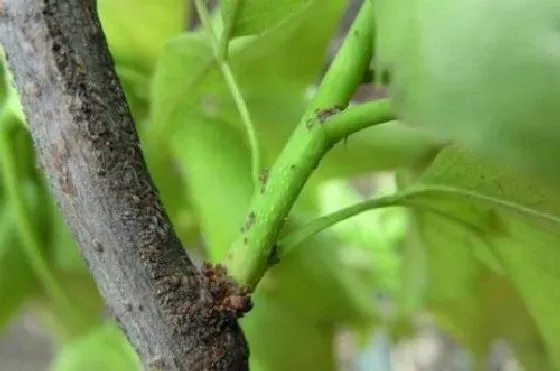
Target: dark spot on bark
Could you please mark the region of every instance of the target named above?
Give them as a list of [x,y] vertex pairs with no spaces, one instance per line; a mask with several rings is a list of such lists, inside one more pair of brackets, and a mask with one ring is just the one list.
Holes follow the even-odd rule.
[[24,85],[23,89],[23,93],[30,96],[35,97],[35,98],[40,97],[41,93],[41,90],[39,86],[36,82],[31,81],[27,81]]
[[139,312],[142,312],[144,310],[144,306],[142,304],[138,304],[137,308]]
[[95,252],[99,254],[103,253],[104,251],[104,249],[101,243],[96,239],[92,239],[92,244]]
[[68,170],[68,159],[69,153],[64,142],[60,145],[54,144],[50,146],[49,155],[49,163],[53,165],[54,170],[54,174],[57,178],[57,182],[62,192],[68,195],[72,196],[76,196],[76,191]]
[[132,312],[134,308],[132,304],[130,302],[126,302],[125,305],[125,310],[128,312]]
[[158,356],[155,356],[150,359],[147,363],[148,363],[148,370],[151,371],[157,371],[164,370],[166,366],[165,362],[162,357]]

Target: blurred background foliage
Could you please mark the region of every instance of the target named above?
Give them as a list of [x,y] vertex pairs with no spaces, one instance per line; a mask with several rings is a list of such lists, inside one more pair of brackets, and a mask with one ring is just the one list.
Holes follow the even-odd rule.
[[[269,271],[254,294],[255,308],[241,321],[251,349],[251,371],[337,370],[335,339],[342,328],[352,332],[360,349],[354,367],[358,370],[390,370],[376,352],[380,332],[385,345],[412,337],[419,314],[431,313],[439,327],[473,354],[472,369],[485,370],[491,345],[497,338],[506,340],[527,370],[555,370],[560,368],[560,323],[555,313],[560,294],[557,252],[560,205],[555,189],[536,182],[515,170],[478,157],[469,146],[458,144],[436,152],[438,141],[412,126],[395,121],[359,132],[330,152],[308,182],[287,222],[286,233],[314,218],[357,202],[414,185],[440,185],[464,192],[427,194],[414,201],[437,210],[392,208],[371,211],[345,221],[308,240]],[[252,194],[250,152],[241,119],[189,0],[98,0],[100,17],[117,70],[138,129],[149,168],[179,236],[196,260],[220,261],[235,238]],[[32,144],[9,72],[3,63],[0,117],[0,331],[24,308],[29,308],[47,327],[56,350],[50,367],[52,371],[109,369],[118,371],[139,370],[139,362],[124,336],[107,316],[95,287],[36,166]],[[228,60],[256,124],[265,168],[270,166],[295,127],[323,73],[331,45],[349,3],[343,0],[244,0],[234,23]],[[418,94],[417,80],[396,79],[398,89]],[[373,15],[383,31],[401,22],[381,22],[385,9]],[[216,7],[212,19],[216,31],[223,29],[222,12]],[[417,114],[415,106],[408,110],[404,99],[404,112]]]

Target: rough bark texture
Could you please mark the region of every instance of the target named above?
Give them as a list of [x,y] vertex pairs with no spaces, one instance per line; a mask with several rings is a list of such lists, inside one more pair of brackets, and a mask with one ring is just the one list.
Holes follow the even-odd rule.
[[201,273],[192,264],[173,231],[148,174],[132,119],[99,23],[95,0],[0,0],[0,41],[3,45],[19,91],[41,165],[54,195],[75,238],[103,297],[148,369],[159,370],[247,370],[248,349],[237,320],[248,308],[249,302],[245,292],[230,282],[222,269],[206,266]]

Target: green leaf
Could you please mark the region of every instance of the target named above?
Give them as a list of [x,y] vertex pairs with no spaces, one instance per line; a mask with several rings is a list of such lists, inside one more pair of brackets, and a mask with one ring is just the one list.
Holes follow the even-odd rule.
[[24,118],[23,109],[16,90],[14,86],[13,77],[7,66],[4,50],[0,47],[0,118],[4,130],[10,130],[12,129],[7,127],[13,125],[17,126],[24,123]]
[[[331,371],[335,370],[335,359],[332,353],[332,340],[334,333],[333,328],[329,326],[321,326],[315,322],[286,307],[286,302],[277,300],[264,290],[260,290],[254,296],[255,305],[249,316],[241,320],[242,326],[248,337],[251,352],[250,363],[250,370],[258,369],[264,371],[282,371],[290,369],[299,370],[322,370]],[[275,334],[275,336],[267,336],[267,334]]]
[[258,34],[273,28],[280,23],[313,2],[313,0],[284,0],[272,2],[265,0],[225,0],[221,2],[221,10],[224,24],[232,23],[231,36],[241,36],[251,34]]
[[137,371],[141,370],[141,365],[137,356],[126,337],[116,325],[112,323],[100,324],[84,336],[68,342],[60,349],[51,365],[50,370],[55,371],[73,371],[77,370],[88,371],[106,370],[123,371]]
[[560,107],[557,103],[560,99],[560,53],[556,50],[560,36],[560,10],[554,0],[524,1],[462,1],[446,0],[436,1],[418,0],[401,2],[382,1],[380,17],[380,39],[388,38],[381,47],[381,59],[391,67],[395,79],[393,93],[401,114],[409,124],[429,127],[434,134],[453,141],[484,155],[486,159],[500,165],[510,165],[531,175],[538,175],[549,181],[560,181],[560,170],[556,159],[560,154],[558,143],[560,139]]
[[[426,285],[428,303],[435,303],[438,311],[470,345],[477,348],[479,354],[491,337],[501,336],[509,339],[529,369],[545,370],[560,366],[560,322],[555,314],[555,303],[560,300],[559,264],[560,260],[557,247],[560,242],[560,204],[557,191],[530,178],[526,178],[508,168],[492,166],[471,152],[449,147],[440,153],[426,171],[417,177],[411,186],[433,186],[434,192],[413,198],[415,202],[420,202],[459,218],[478,229],[476,233],[470,228],[447,219],[414,211],[416,224],[424,246],[428,281]],[[503,280],[498,286],[511,285],[507,290],[500,288],[493,295],[486,282],[489,278],[492,282]],[[497,294],[513,290],[514,294],[508,295],[510,299],[492,303]],[[474,317],[478,322],[481,318],[492,326],[484,325],[488,333],[479,332],[480,326],[473,323]]]
[[[301,11],[294,14],[286,21],[258,37],[244,37],[234,39],[230,47],[229,62],[251,111],[261,126],[265,125],[269,127],[294,125],[300,117],[304,107],[306,91],[318,76],[323,64],[323,58],[338,19],[343,9],[344,1],[338,0],[328,2],[328,7],[324,2],[315,0],[312,4]],[[166,125],[173,113],[186,116],[190,113],[196,115],[202,113],[210,117],[227,114],[238,120],[237,110],[220,72],[216,68],[211,50],[200,33],[186,33],[172,40],[158,62],[153,89],[153,109],[154,121],[161,125]],[[279,112],[284,112],[281,118],[269,123]],[[320,20],[314,15],[320,7],[322,16]],[[275,91],[274,97],[269,93]]]
[[51,206],[51,212],[50,219],[52,228],[51,237],[49,243],[51,251],[51,260],[58,270],[77,272],[87,272],[87,269],[76,245],[66,225],[63,220],[59,209],[54,205]]
[[[514,349],[518,358],[527,370],[550,370],[550,366],[546,346],[534,320],[524,301],[509,278],[494,271],[479,260],[475,251],[483,243],[464,227],[434,214],[414,211],[416,233],[420,236],[421,245],[417,246],[410,246],[406,248],[420,248],[424,256],[425,281],[424,286],[424,307],[432,313],[441,327],[470,349],[477,358],[477,363],[481,366],[487,356],[490,343],[498,338],[507,340]],[[416,260],[414,264],[423,264]]]
[[21,247],[17,233],[14,219],[11,210],[4,201],[2,206],[2,210],[0,216],[0,300],[2,304],[0,307],[0,333],[17,312],[24,302],[34,293],[38,291],[39,285],[32,270],[27,261],[27,256]]
[[127,67],[128,66],[116,65],[116,71],[122,84],[126,99],[136,124],[141,127],[147,121],[149,110],[149,92],[150,80],[146,73]]
[[[181,169],[188,182],[188,188],[192,203],[204,235],[209,257],[213,261],[219,261],[223,259],[229,247],[238,233],[253,189],[251,177],[246,177],[246,172],[250,167],[250,160],[248,148],[241,133],[220,120],[208,120],[192,118],[177,134],[173,139],[173,148],[179,158],[185,160],[180,162]],[[233,184],[236,188],[235,194],[230,194],[228,190]]]
[[188,15],[187,10],[187,0],[162,0],[158,1],[146,0],[98,0],[98,10],[101,23],[111,51],[118,64],[124,64],[137,67],[142,70],[151,70],[157,57],[170,37],[181,32],[185,26],[185,20]]

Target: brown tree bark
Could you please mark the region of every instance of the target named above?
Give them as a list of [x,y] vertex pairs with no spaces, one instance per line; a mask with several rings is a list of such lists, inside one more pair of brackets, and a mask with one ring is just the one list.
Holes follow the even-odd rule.
[[249,300],[244,290],[231,282],[221,268],[206,266],[201,272],[194,266],[182,247],[161,204],[145,164],[134,124],[119,81],[98,18],[95,0],[0,0],[0,41],[3,46],[20,95],[39,161],[54,196],[107,305],[112,311],[148,370],[248,370],[248,348],[236,319],[249,309]]

